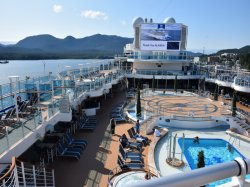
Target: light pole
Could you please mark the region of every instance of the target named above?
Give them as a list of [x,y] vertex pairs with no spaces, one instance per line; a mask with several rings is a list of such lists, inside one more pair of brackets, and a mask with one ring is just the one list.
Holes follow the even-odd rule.
[[87,73],[89,78],[90,72],[89,74],[90,68],[90,63],[87,63],[87,70],[88,72]]
[[70,79],[70,70],[71,66],[65,66],[66,69],[67,67],[67,75]]
[[83,73],[83,64],[78,64],[79,67],[80,65],[80,77],[82,77]]
[[9,76],[11,86],[12,90],[13,92],[14,90],[14,100],[15,104],[16,114],[17,121],[19,121],[19,113],[18,109],[17,96],[17,84],[19,80],[19,76]]
[[44,61],[43,60],[44,72],[44,76],[45,74],[46,62]]

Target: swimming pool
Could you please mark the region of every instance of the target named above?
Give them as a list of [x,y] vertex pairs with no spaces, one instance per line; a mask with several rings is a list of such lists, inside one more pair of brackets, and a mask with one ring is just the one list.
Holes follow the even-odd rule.
[[[193,138],[185,138],[184,141],[184,150],[183,152],[190,167],[193,170],[197,168],[198,156],[199,151],[204,150],[205,166],[207,166],[214,165],[220,163],[228,162],[233,160],[237,157],[240,157],[245,158],[240,152],[229,143],[226,141],[222,139],[207,139],[205,138],[199,139],[199,143],[195,143]],[[213,183],[209,184],[211,187],[226,183],[227,182],[231,181],[230,177],[229,179],[220,180]],[[183,139],[179,137],[178,142],[179,146],[182,147],[182,143]]]

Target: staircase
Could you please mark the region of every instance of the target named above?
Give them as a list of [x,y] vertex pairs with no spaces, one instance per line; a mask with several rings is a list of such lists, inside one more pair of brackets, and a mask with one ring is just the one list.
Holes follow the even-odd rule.
[[44,167],[42,163],[38,166],[32,165],[31,164],[18,161],[17,159],[13,157],[12,159],[12,163],[6,166],[6,168],[2,170],[1,174],[0,175],[0,187],[50,187],[55,187],[54,170],[52,169],[48,169]]

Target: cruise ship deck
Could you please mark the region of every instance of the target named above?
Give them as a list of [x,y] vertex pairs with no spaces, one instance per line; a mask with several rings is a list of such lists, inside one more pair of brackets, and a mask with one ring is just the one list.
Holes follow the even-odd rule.
[[[193,63],[186,50],[186,44],[188,27],[181,23],[176,23],[173,18],[168,18],[162,23],[147,22],[140,18],[136,18],[133,23],[135,34],[134,43],[126,45],[125,50],[126,57],[119,58],[107,64],[94,67],[70,69],[60,72],[56,76],[51,73],[47,76],[35,78],[26,76],[25,80],[19,80],[18,76],[9,77],[11,83],[0,85],[0,145],[0,186],[96,186],[166,186],[200,186],[206,184],[213,186],[236,186],[240,183],[248,184],[248,174],[250,170],[250,156],[248,150],[250,146],[250,105],[249,101],[250,85],[249,72],[220,69],[216,66],[203,66]],[[185,155],[187,150],[185,146],[197,147],[195,136],[201,142],[206,141],[205,150],[209,144],[206,139],[212,139],[213,143],[220,139],[224,144],[219,148],[225,151],[225,156],[233,154],[232,159],[225,161],[217,155],[211,157],[216,163],[207,163],[206,167],[197,169],[190,162],[196,162],[197,150],[194,154],[195,158]],[[140,135],[133,132],[136,119],[140,119],[141,130]],[[123,148],[120,139],[124,133],[131,138]],[[219,180],[233,177],[232,181],[228,180],[214,184]],[[114,135],[111,128],[114,124],[113,117],[116,122]],[[237,99],[238,103],[234,106]]]

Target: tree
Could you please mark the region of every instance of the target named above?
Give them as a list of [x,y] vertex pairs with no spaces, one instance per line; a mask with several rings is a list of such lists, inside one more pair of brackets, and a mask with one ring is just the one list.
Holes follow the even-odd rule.
[[235,116],[236,114],[236,108],[237,110],[236,106],[236,102],[237,98],[236,99],[237,93],[238,92],[234,91],[233,95],[231,108],[232,112],[232,116]]
[[174,90],[177,94],[177,75],[175,75],[174,88]]
[[141,117],[141,105],[140,96],[140,92],[139,83],[137,86],[137,98],[136,111],[136,115],[137,117]]
[[218,86],[217,83],[215,88],[214,95],[214,100],[217,101],[218,101]]
[[155,89],[155,76],[153,74],[152,85],[152,90],[154,93]]
[[204,155],[204,151],[199,151],[198,155],[198,159],[197,168],[200,168],[205,167],[205,160]]

